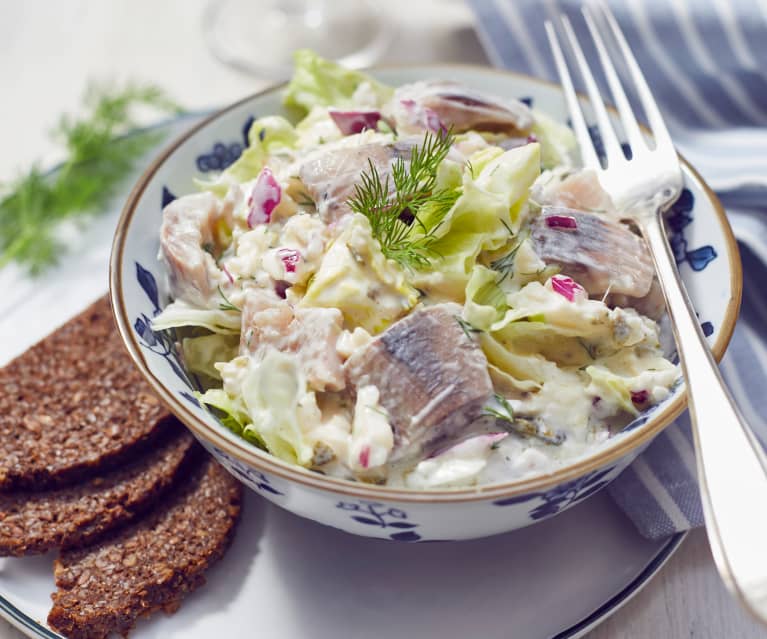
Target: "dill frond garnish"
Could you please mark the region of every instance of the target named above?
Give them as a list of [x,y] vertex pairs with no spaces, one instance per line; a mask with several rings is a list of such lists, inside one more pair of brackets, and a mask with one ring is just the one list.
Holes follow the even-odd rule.
[[84,101],[85,113],[80,119],[63,116],[52,133],[53,139],[61,143],[66,152],[66,159],[56,173],[49,176],[36,164],[12,183],[6,184],[0,197],[0,267],[15,261],[34,276],[56,262],[66,248],[57,234],[59,224],[64,221],[79,221],[103,211],[119,185],[129,175],[136,161],[160,141],[162,134],[155,131],[124,135],[137,126],[135,112],[137,107],[148,107],[164,113],[178,113],[182,110],[155,86],[128,85],[122,88],[94,86],[87,91]]
[[440,255],[432,248],[436,239],[435,232],[459,196],[457,190],[436,189],[437,169],[449,152],[453,139],[452,133],[448,132],[435,134],[427,133],[422,144],[413,147],[409,162],[397,157],[392,166],[391,173],[382,178],[375,164],[369,159],[368,167],[361,175],[360,182],[355,185],[355,194],[348,202],[352,210],[367,217],[371,225],[373,235],[379,242],[384,255],[408,268],[423,268]]

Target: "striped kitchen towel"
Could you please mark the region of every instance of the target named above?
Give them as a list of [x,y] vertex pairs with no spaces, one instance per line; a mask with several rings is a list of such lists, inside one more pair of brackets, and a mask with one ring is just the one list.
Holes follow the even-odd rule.
[[[740,245],[744,271],[744,296],[740,320],[721,369],[744,415],[763,443],[767,443],[767,73],[767,2],[760,0],[613,0],[609,2],[656,96],[678,148],[692,162],[722,199]],[[657,538],[704,524],[695,471],[695,460],[689,421],[685,415],[660,435],[640,458],[607,489],[645,537]],[[475,14],[478,32],[488,55],[495,65],[558,81],[544,31],[544,20],[560,9],[569,15],[582,43],[591,42],[580,12],[581,0],[467,0]]]

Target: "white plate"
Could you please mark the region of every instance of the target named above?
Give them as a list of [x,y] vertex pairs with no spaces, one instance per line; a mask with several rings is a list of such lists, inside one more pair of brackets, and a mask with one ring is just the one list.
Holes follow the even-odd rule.
[[[346,637],[389,639],[393,637],[455,639],[559,639],[580,637],[620,607],[654,575],[682,542],[682,534],[660,543],[643,539],[603,492],[559,516],[523,530],[481,540],[424,544],[406,544],[358,537],[299,518],[249,492],[235,542],[223,560],[210,571],[208,583],[189,597],[175,615],[158,614],[139,623],[133,635],[138,639],[199,639],[250,636],[285,639],[335,639]],[[34,558],[0,559],[0,613],[30,637],[59,637],[43,623],[51,606],[53,555]]]
[[[373,639],[394,637],[456,639],[474,636],[484,639],[559,639],[580,637],[622,605],[645,585],[677,548],[684,536],[680,534],[660,543],[642,539],[605,493],[600,493],[567,512],[529,528],[482,540],[425,544],[402,544],[357,537],[299,518],[249,493],[243,518],[232,549],[210,573],[208,584],[190,596],[175,615],[156,614],[150,621],[140,620],[134,636],[138,639],[197,639],[248,635],[284,639],[335,639],[352,636]],[[37,281],[25,279],[16,267],[0,270],[0,287],[11,292],[0,305],[0,363],[6,362],[106,290],[109,248],[119,206],[112,213],[98,220],[83,233],[77,247],[54,272]],[[53,585],[51,556],[0,560],[0,614],[30,637],[59,637],[45,626]],[[173,136],[194,121],[186,118],[159,128]]]

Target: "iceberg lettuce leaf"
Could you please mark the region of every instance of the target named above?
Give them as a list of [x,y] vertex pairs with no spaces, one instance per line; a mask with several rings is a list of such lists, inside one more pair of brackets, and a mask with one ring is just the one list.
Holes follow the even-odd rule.
[[231,334],[218,334],[214,333],[197,337],[187,337],[182,340],[182,348],[184,363],[189,371],[202,374],[214,379],[220,380],[221,376],[214,364],[218,362],[228,362],[237,355],[239,344],[239,336]]
[[244,403],[241,397],[234,398],[222,389],[210,389],[203,393],[195,392],[195,397],[202,403],[213,409],[213,413],[220,422],[231,431],[263,449],[267,448],[264,443],[252,430],[245,431],[250,424],[250,418]]
[[480,265],[475,265],[466,288],[466,298],[463,311],[463,318],[478,330],[487,330],[502,318],[508,309],[504,292],[498,286],[499,273]]
[[337,308],[343,313],[346,322],[352,327],[361,327],[371,333],[380,332],[415,305],[418,299],[418,292],[407,283],[404,272],[398,264],[384,256],[378,243],[373,237],[370,223],[366,217],[360,214],[354,214],[345,229],[333,242],[324,256],[318,270],[312,279],[300,304],[306,306]]
[[306,392],[306,385],[300,373],[295,356],[270,349],[260,362],[253,361],[242,383],[242,396],[251,423],[244,426],[243,433],[256,436],[264,442],[268,451],[277,457],[288,462],[305,466],[311,462],[313,455],[313,448],[304,436],[297,415],[299,403]]
[[377,81],[365,73],[345,68],[334,62],[322,58],[308,48],[294,52],[294,72],[283,98],[284,104],[305,113],[309,111],[315,106],[326,106],[347,107],[356,106],[352,99],[359,87],[365,83],[375,97],[378,106],[382,105],[393,94],[393,89]]
[[544,168],[550,169],[563,165],[572,165],[573,157],[577,150],[577,143],[573,131],[566,125],[556,121],[540,111],[533,110],[534,122],[531,128],[531,133],[535,135],[541,146],[541,163]]
[[229,310],[197,308],[181,300],[176,300],[170,304],[157,316],[152,321],[152,330],[162,330],[187,326],[193,326],[205,328],[215,333],[222,334],[239,335],[241,326],[241,312]]
[[478,257],[482,251],[495,251],[503,247],[509,240],[509,229],[519,226],[519,211],[526,201],[530,187],[540,173],[539,144],[529,144],[506,152],[488,162],[477,178],[473,180],[469,171],[464,171],[462,192],[453,206],[434,231],[437,238],[429,247],[442,258],[434,261],[432,269],[415,272],[412,279],[415,286],[431,293],[455,300],[464,300],[465,290]]

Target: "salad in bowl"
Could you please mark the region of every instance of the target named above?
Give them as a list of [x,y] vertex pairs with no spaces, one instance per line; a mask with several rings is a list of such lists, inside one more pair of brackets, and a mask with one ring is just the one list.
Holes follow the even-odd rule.
[[177,198],[165,207],[158,234],[172,300],[152,321],[153,331],[174,331],[186,369],[203,383],[197,398],[240,438],[284,461],[335,478],[423,491],[479,486],[549,473],[590,451],[671,393],[681,374],[662,345],[660,323],[666,311],[649,254],[636,228],[618,212],[593,173],[577,168],[575,142],[570,129],[524,103],[437,78],[390,87],[361,72],[346,70],[307,51],[298,52],[295,74],[283,97],[295,120],[275,114],[257,118],[249,127],[247,148],[229,168],[197,182],[198,191]]

